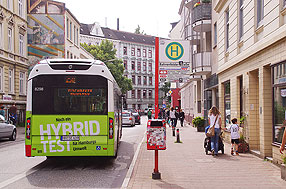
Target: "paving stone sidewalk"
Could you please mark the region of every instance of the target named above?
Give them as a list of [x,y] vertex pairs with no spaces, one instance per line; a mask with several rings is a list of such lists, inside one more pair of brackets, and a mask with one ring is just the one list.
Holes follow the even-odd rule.
[[141,146],[139,154],[130,180],[127,188],[141,189],[139,188],[177,188],[181,189],[186,188],[256,188],[286,188],[286,182],[280,178],[280,168],[273,164],[248,153],[237,156],[232,156],[230,153],[230,145],[225,142],[225,155],[219,154],[218,156],[206,155],[204,149],[203,144],[205,136],[204,133],[199,133],[192,126],[186,125],[184,128],[179,127],[182,143],[174,143],[176,138],[172,136],[171,128],[167,126],[167,150],[163,151],[159,151],[159,171],[161,174],[161,180],[153,180],[151,177],[154,167],[154,151],[148,151],[146,148],[146,139]]

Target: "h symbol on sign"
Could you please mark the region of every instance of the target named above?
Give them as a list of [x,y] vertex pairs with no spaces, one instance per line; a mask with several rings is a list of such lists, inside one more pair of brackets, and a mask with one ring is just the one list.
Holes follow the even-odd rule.
[[171,46],[171,56],[173,56],[173,53],[176,53],[176,56],[178,56],[178,46],[174,47],[177,49],[173,49],[173,46]]

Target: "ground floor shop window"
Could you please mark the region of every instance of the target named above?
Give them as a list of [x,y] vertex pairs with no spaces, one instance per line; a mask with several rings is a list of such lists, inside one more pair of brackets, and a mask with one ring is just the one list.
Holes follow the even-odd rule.
[[231,103],[230,99],[231,101],[230,94],[230,82],[228,81],[224,83],[224,101],[225,113],[224,111],[225,117],[225,126],[228,127],[231,123]]
[[281,143],[282,141],[283,134],[285,127],[283,127],[283,122],[286,118],[286,85],[284,86],[274,87],[274,129],[273,127],[274,133],[274,142],[276,142]]

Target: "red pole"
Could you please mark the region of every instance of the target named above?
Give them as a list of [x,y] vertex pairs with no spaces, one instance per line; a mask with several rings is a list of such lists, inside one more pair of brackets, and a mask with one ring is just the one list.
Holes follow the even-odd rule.
[[155,119],[159,118],[158,117],[158,112],[160,111],[158,111],[159,95],[159,37],[156,37],[155,40]]
[[155,150],[155,164],[154,173],[158,173],[159,172],[158,167],[158,150]]

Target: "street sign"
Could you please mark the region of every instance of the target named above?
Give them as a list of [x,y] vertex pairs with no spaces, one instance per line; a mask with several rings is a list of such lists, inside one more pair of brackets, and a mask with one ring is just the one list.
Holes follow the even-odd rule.
[[175,62],[179,63],[179,61],[188,62],[190,62],[189,57],[190,45],[190,41],[186,40],[174,40],[160,39],[159,46],[159,62]]
[[164,70],[159,70],[159,74],[168,74],[168,71]]
[[168,80],[165,78],[160,78],[160,82],[164,83],[165,82]]
[[166,104],[164,104],[163,103],[162,108],[166,108]]

